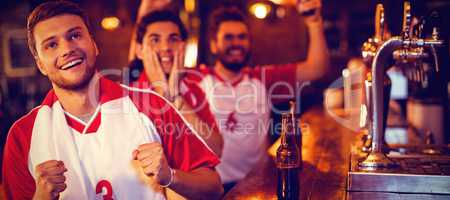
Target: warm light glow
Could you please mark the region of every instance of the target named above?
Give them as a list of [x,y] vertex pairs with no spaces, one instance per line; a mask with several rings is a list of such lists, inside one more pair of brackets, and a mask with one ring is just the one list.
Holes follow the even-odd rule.
[[342,75],[344,78],[348,78],[350,75],[350,70],[349,69],[346,69],[342,70]]
[[271,9],[272,8],[268,5],[260,2],[261,3],[256,3],[250,6],[250,11],[255,17],[259,19],[263,19],[267,17]]
[[184,3],[185,8],[186,12],[191,13],[195,11],[196,4],[196,0],[185,0]]
[[276,9],[276,14],[278,18],[284,18],[286,15],[286,9],[282,7],[280,7]]
[[359,126],[361,127],[365,127],[367,123],[368,108],[367,107],[365,104],[361,104],[360,115],[360,122]]
[[297,2],[297,0],[269,0],[272,2],[279,5],[295,5]]
[[119,27],[120,23],[120,21],[117,17],[113,16],[111,17],[106,17],[101,21],[101,25],[103,29],[108,30],[113,30]]
[[187,43],[186,45],[185,56],[185,66],[191,68],[192,68],[196,67],[197,63],[198,49],[198,39],[196,38],[190,38]]

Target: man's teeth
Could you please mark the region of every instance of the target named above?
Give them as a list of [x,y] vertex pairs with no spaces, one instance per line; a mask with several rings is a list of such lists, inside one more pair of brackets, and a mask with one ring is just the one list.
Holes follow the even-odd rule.
[[82,59],[78,59],[74,60],[64,65],[63,65],[61,69],[64,70],[72,67],[81,63],[82,61]]
[[164,62],[168,62],[172,59],[169,57],[161,57],[161,61]]

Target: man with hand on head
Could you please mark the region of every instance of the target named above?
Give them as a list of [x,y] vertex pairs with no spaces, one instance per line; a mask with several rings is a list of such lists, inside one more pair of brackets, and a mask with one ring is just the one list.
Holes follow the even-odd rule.
[[223,146],[223,140],[220,134],[214,117],[209,108],[209,105],[202,90],[195,82],[198,72],[184,67],[185,42],[188,36],[186,29],[178,16],[170,11],[164,10],[159,10],[149,13],[142,17],[137,26],[136,37],[136,52],[137,58],[141,60],[143,64],[143,70],[137,81],[130,84],[131,87],[147,90],[153,90],[173,103],[180,112],[187,120],[194,130],[196,130],[214,152],[220,157]]
[[[209,18],[209,39],[210,49],[217,59],[212,67],[202,66],[198,70],[201,74],[192,79],[203,91],[215,117],[224,141],[224,147],[222,152],[221,161],[217,168],[226,190],[231,188],[238,181],[244,178],[248,173],[265,156],[268,140],[267,132],[270,120],[270,112],[273,104],[287,101],[296,98],[297,90],[301,89],[302,84],[321,78],[327,72],[329,61],[329,55],[324,32],[320,0],[301,1],[297,9],[300,14],[310,13],[302,17],[306,25],[309,38],[308,54],[306,60],[282,65],[249,66],[248,61],[250,57],[250,29],[245,16],[238,8],[222,7],[214,11]],[[148,0],[142,2],[138,13],[143,13],[146,9],[151,10],[158,9],[170,0]]]
[[77,5],[67,1],[51,1],[39,5],[30,15],[27,22],[29,47],[40,71],[51,80],[53,88],[47,95],[42,104],[14,123],[9,132],[4,152],[3,181],[7,199],[165,199],[164,188],[168,188],[188,198],[197,199],[208,199],[221,197],[222,189],[219,176],[213,169],[219,162],[218,158],[169,102],[156,93],[132,91],[102,77],[96,68],[95,61],[99,51],[93,39],[86,16]]

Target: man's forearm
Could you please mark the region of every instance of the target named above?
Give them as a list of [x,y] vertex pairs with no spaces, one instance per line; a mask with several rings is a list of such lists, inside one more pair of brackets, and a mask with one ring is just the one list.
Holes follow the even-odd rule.
[[297,74],[299,78],[304,81],[309,81],[317,79],[321,77],[325,74],[328,69],[329,63],[329,51],[326,42],[322,20],[318,21],[320,22],[312,23],[307,26],[309,38],[310,39],[308,48],[307,57],[306,61],[299,64],[300,66],[298,69]]
[[210,169],[206,168],[201,168],[195,170],[191,172],[184,172],[180,170],[176,170],[174,174],[173,181],[169,187],[171,189],[181,195],[189,199],[220,199],[222,195],[223,191],[220,179],[218,173]]
[[[220,158],[222,154],[224,142],[223,141],[222,135],[217,131],[219,127],[215,128],[211,127],[208,123],[200,119],[196,113],[190,112],[193,110],[183,110],[187,108],[183,108],[182,112],[187,121],[191,124],[193,128],[200,136],[206,143],[211,150]],[[183,106],[187,107],[189,106],[185,105]],[[191,109],[190,107],[186,109]]]
[[202,137],[207,144],[216,155],[220,158],[221,158],[223,150],[224,142],[222,136],[218,131],[214,130],[210,127],[207,128],[208,134],[210,131],[210,134],[205,136],[206,137]]
[[308,48],[308,51],[307,62],[309,62],[317,68],[321,68],[323,72],[324,71],[326,70],[329,64],[329,51],[326,43],[326,39],[324,31],[323,23],[321,21],[320,23],[312,25],[308,27],[308,32],[310,40],[310,44]]

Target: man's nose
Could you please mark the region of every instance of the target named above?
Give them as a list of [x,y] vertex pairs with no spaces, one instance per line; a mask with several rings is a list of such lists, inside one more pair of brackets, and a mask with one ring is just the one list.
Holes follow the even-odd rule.
[[75,50],[75,45],[70,41],[64,40],[60,42],[60,46],[63,56],[64,57],[65,57],[69,56],[73,54]]
[[160,50],[165,51],[169,51],[171,48],[171,44],[167,41],[161,41],[160,46]]
[[239,36],[234,36],[231,40],[231,44],[234,45],[243,45],[245,41],[245,40],[238,37]]
[[231,45],[235,46],[243,44],[242,43],[238,38],[234,38],[231,43]]

